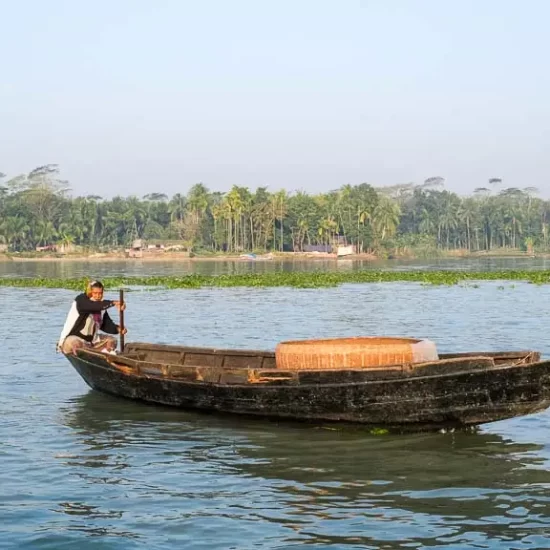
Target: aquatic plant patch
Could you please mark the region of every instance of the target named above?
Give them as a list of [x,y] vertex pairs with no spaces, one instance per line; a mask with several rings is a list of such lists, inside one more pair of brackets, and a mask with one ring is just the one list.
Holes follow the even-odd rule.
[[[152,287],[170,289],[193,289],[209,287],[275,287],[318,288],[333,287],[348,283],[362,284],[371,283],[409,282],[431,285],[455,285],[461,283],[492,281],[523,281],[535,284],[550,284],[550,270],[529,271],[523,270],[481,271],[452,271],[448,270],[434,271],[391,271],[365,270],[361,271],[337,273],[324,271],[302,272],[284,272],[220,275],[214,276],[194,274],[184,276],[108,277],[102,279],[107,288],[112,289],[132,287]],[[21,278],[0,277],[0,286],[15,287],[72,289],[76,291],[85,289],[87,278]],[[468,284],[473,288],[477,285]]]

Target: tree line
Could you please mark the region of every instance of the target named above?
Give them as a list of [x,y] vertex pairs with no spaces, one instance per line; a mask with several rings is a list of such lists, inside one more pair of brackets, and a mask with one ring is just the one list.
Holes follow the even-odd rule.
[[477,251],[499,248],[548,249],[550,202],[537,198],[537,188],[505,188],[499,178],[488,179],[487,187],[478,187],[472,196],[463,197],[446,190],[443,177],[430,177],[421,184],[408,184],[377,188],[367,183],[343,186],[327,193],[309,194],[302,191],[290,193],[284,190],[270,192],[265,186],[255,189],[234,185],[228,192],[213,192],[201,183],[193,185],[187,193],[177,193],[172,196],[156,192],[140,197],[132,196],[107,199],[94,195],[71,197],[67,182],[61,179],[58,165],[49,164],[10,179],[0,173],[0,241],[14,251],[25,251],[56,243],[73,244],[96,249],[109,249],[128,246],[137,238],[153,241],[177,241],[193,252],[230,252],[302,251],[309,245],[330,245],[336,242],[356,245],[358,252],[384,253],[406,248],[429,253],[457,249]]

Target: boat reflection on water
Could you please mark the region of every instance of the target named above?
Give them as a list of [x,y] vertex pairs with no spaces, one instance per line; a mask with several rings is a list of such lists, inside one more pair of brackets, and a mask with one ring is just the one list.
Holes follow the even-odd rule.
[[[402,548],[406,542],[432,546],[436,543],[462,549],[498,541],[499,548],[550,547],[550,536],[550,477],[542,445],[515,443],[492,433],[478,432],[432,433],[397,435],[373,435],[356,428],[284,423],[193,413],[135,403],[92,392],[72,401],[64,412],[63,423],[74,431],[79,449],[66,464],[104,469],[107,477],[125,476],[125,484],[137,483],[141,473],[147,480],[148,498],[171,495],[175,500],[171,505],[197,509],[206,506],[204,498],[227,501],[233,519],[260,521],[283,530],[287,548],[301,543],[384,548]],[[513,541],[514,545],[506,546],[505,541]]]

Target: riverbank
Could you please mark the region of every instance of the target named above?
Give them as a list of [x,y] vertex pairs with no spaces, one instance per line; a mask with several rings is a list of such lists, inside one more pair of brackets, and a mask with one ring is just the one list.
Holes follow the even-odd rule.
[[17,262],[68,262],[72,261],[85,262],[106,262],[110,261],[147,262],[185,262],[208,261],[234,261],[251,262],[333,260],[337,261],[350,260],[375,261],[381,259],[373,254],[360,254],[338,257],[334,254],[324,253],[296,253],[292,252],[272,253],[268,256],[244,257],[239,254],[233,255],[196,255],[190,256],[184,253],[174,252],[146,254],[138,258],[132,258],[123,253],[68,254],[64,255],[32,253],[26,254],[0,254],[0,261]]
[[442,251],[438,254],[433,256],[418,255],[410,251],[400,254],[392,254],[388,256],[379,256],[369,253],[347,255],[339,257],[334,253],[276,252],[262,255],[230,254],[201,254],[190,255],[184,252],[145,253],[142,257],[135,258],[129,257],[123,252],[58,254],[34,252],[16,253],[0,253],[0,262],[107,262],[111,261],[116,262],[124,261],[133,262],[202,262],[206,261],[217,262],[237,261],[249,262],[284,261],[308,261],[322,260],[347,261],[351,260],[356,261],[403,260],[412,260],[489,258],[550,258],[550,253],[546,252],[533,253],[519,250],[501,249],[497,250],[469,252],[465,250],[458,250]]

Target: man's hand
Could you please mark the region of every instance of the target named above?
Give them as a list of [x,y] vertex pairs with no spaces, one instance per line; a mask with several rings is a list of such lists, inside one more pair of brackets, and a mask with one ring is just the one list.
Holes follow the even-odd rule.
[[123,335],[127,334],[127,330],[126,328],[122,329],[120,328],[122,327],[118,326],[118,330],[119,334],[123,334]]
[[113,301],[113,303],[118,310],[119,311],[124,311],[125,309],[125,303],[123,303],[117,300]]

